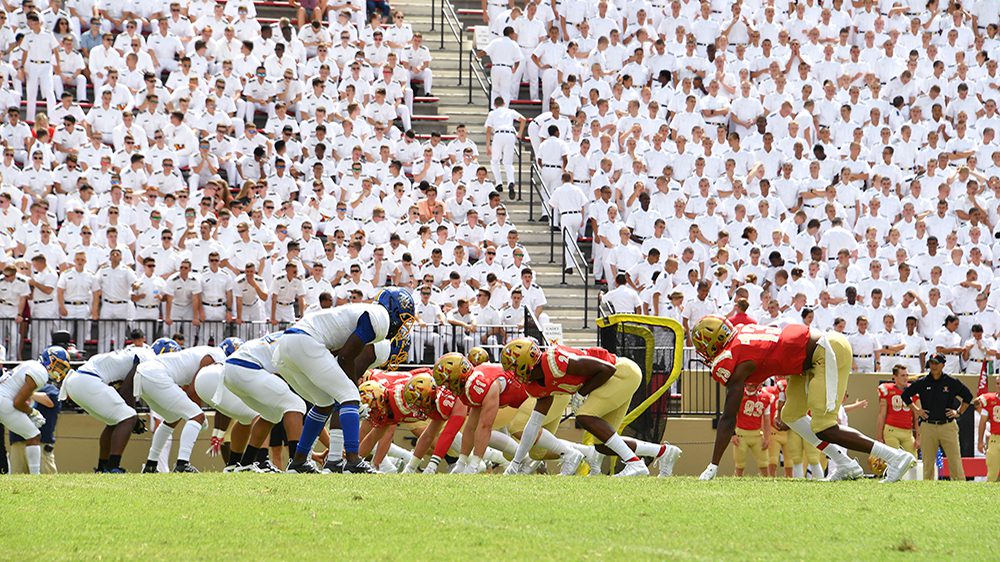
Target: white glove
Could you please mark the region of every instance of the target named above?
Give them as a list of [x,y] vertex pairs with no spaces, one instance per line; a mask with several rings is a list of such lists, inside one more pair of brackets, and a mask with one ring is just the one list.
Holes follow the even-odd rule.
[[521,462],[516,461],[512,461],[507,467],[504,472],[504,475],[516,475],[520,473],[521,466]]
[[575,415],[584,402],[586,397],[576,392],[571,398],[569,405],[571,412]]
[[717,473],[718,467],[716,464],[709,464],[707,467],[699,477],[699,480],[706,481],[714,479]]
[[370,412],[370,406],[367,404],[361,404],[358,411],[360,420],[365,420],[369,418]]
[[32,411],[28,415],[30,419],[36,428],[41,428],[46,424],[46,420],[42,414],[36,409],[32,409]]

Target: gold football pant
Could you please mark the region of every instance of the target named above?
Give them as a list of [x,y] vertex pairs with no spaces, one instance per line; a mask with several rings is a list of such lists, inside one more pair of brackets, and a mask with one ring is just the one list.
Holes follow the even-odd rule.
[[883,438],[885,444],[890,447],[896,448],[900,448],[916,456],[915,443],[915,439],[911,430],[895,427],[896,426],[884,425]]
[[739,438],[739,443],[734,450],[734,462],[737,469],[745,469],[748,452],[752,455],[761,473],[764,474],[768,464],[768,454],[762,447],[762,438],[761,431],[745,430],[737,428],[735,433]]

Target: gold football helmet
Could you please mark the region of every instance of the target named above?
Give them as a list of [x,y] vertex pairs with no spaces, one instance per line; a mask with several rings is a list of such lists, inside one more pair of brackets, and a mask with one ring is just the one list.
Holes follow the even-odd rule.
[[882,477],[885,473],[887,469],[887,464],[885,460],[878,458],[874,456],[869,456],[869,465],[874,475],[878,477]]
[[470,349],[468,353],[468,360],[474,367],[490,361],[490,357],[487,351],[483,348],[478,346]]
[[426,373],[415,375],[405,384],[402,395],[404,404],[410,408],[425,410],[432,408],[437,392],[437,387],[431,375]]
[[461,392],[464,386],[465,381],[472,372],[473,366],[468,359],[459,353],[455,352],[444,354],[435,364],[433,370],[433,375],[434,381],[437,385],[445,387],[456,393]]
[[371,408],[374,409],[385,400],[386,390],[382,383],[375,380],[368,380],[359,385],[359,391],[362,403],[367,405]]
[[533,369],[540,359],[542,354],[540,347],[533,340],[526,338],[518,338],[506,344],[501,353],[501,364],[504,371],[512,373],[522,381],[527,381]]
[[707,361],[712,361],[724,348],[735,333],[735,328],[726,318],[716,315],[708,315],[697,322],[691,332],[691,339],[695,349],[701,357]]

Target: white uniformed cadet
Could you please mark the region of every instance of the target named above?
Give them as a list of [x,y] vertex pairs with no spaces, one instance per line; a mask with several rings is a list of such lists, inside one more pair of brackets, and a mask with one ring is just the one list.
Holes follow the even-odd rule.
[[[497,97],[494,102],[495,109],[488,114],[485,124],[486,128],[487,154],[491,160],[491,169],[497,186],[505,185],[501,177],[507,178],[508,195],[513,198],[515,177],[513,162],[517,139],[523,136],[526,123],[525,118],[519,113],[507,107],[503,97]],[[519,121],[519,128],[515,131],[515,121]],[[505,175],[501,176],[501,166]]]
[[431,344],[434,350],[434,355],[432,356],[435,360],[443,355],[443,340],[438,328],[445,324],[445,317],[439,305],[432,300],[432,288],[428,286],[420,286],[420,297],[415,304],[415,323],[412,336],[412,344],[410,352],[411,359],[420,364],[434,362],[425,360],[427,343]]
[[166,281],[155,273],[156,263],[154,258],[147,257],[142,260],[142,269],[132,286],[132,292],[131,299],[134,305],[134,324],[146,334],[156,334],[159,327],[160,313],[160,306],[164,296]]
[[181,322],[180,326],[174,329],[180,331],[187,342],[194,343],[194,328],[200,325],[200,315],[196,315],[196,311],[200,311],[201,287],[197,276],[191,272],[191,262],[185,258],[180,264],[179,271],[168,278],[164,290],[164,298],[165,306],[163,316],[164,323],[170,328],[175,322]]
[[432,84],[433,80],[432,71],[430,65],[432,58],[430,51],[427,47],[422,44],[423,40],[422,34],[418,32],[413,34],[411,46],[404,49],[400,58],[400,62],[409,72],[410,80],[422,80],[424,96],[432,96]]
[[60,59],[58,42],[53,34],[47,29],[42,29],[41,22],[37,13],[31,12],[27,17],[29,32],[25,33],[21,45],[22,54],[20,64],[20,79],[26,82],[26,90],[27,108],[26,119],[33,122],[35,118],[37,96],[40,89],[46,100],[48,112],[56,106],[53,65],[58,71]]
[[539,43],[546,35],[545,23],[542,17],[537,15],[538,7],[536,3],[532,2],[527,5],[524,15],[515,19],[512,24],[517,34],[517,43],[523,55],[523,59],[515,72],[512,81],[514,98],[518,97],[519,89],[523,76],[529,84],[529,95],[532,100],[539,99],[539,70],[532,59],[531,55]]
[[[123,472],[120,468],[121,457],[137,421],[137,412],[130,403],[134,404],[133,387],[131,378],[139,364],[155,357],[151,349],[147,347],[128,346],[117,351],[96,355],[66,377],[60,389],[60,399],[68,398],[106,426],[100,438],[98,472]],[[121,384],[121,390],[116,390],[115,385]]]
[[997,354],[996,340],[992,336],[986,335],[983,327],[979,324],[974,324],[971,328],[970,337],[965,343],[962,357],[964,362],[964,372],[968,374],[979,375],[989,362],[996,358]]
[[57,329],[58,307],[55,293],[58,281],[56,273],[47,265],[47,261],[44,255],[38,254],[31,259],[32,276],[26,280],[32,289],[31,306],[31,357],[37,357],[41,351],[51,344],[52,332]]
[[491,99],[501,98],[509,105],[510,100],[518,98],[519,83],[514,83],[513,76],[519,72],[519,67],[523,62],[524,56],[520,48],[513,38],[515,34],[514,28],[509,26],[503,29],[503,36],[492,40],[485,47],[483,53],[489,56],[492,64],[490,76],[492,86]]
[[906,347],[902,333],[895,329],[895,316],[890,313],[884,315],[882,319],[883,325],[883,330],[876,334],[878,354],[877,372],[891,372],[893,366],[899,363],[901,359],[899,353]]
[[[261,416],[252,427],[247,451],[263,448],[273,426],[279,422],[283,422],[287,440],[297,441],[301,430],[302,420],[306,411],[306,403],[294,393],[284,379],[276,375],[277,370],[272,360],[274,349],[283,332],[276,332],[260,338],[246,342],[227,358],[223,367],[223,386]],[[246,466],[253,464],[254,455],[245,454],[241,465]]]
[[858,332],[848,337],[851,346],[853,357],[853,367],[852,372],[870,373],[875,371],[875,353],[877,345],[876,337],[868,331],[869,322],[865,316],[859,316],[856,323]]
[[153,344],[152,349],[156,357],[139,365],[135,374],[133,394],[144,401],[164,420],[154,432],[150,449],[143,472],[157,472],[158,459],[179,421],[186,420],[182,433],[174,472],[198,472],[189,461],[196,440],[201,431],[207,426],[206,417],[202,410],[182,388],[192,383],[198,371],[202,368],[226,359],[223,350],[215,346],[197,346],[181,350],[176,342],[162,337]]
[[25,278],[17,274],[17,268],[12,264],[6,264],[3,269],[3,276],[0,280],[0,342],[6,349],[6,361],[17,361],[20,354],[20,325],[23,321],[22,313],[31,292],[30,286]]
[[906,333],[901,337],[905,345],[898,355],[898,363],[906,367],[909,372],[920,372],[922,371],[927,351],[927,340],[919,333],[918,326],[918,319],[914,316],[908,316],[906,319]]
[[234,289],[235,285],[233,277],[230,273],[220,267],[220,256],[218,252],[209,252],[208,257],[208,268],[200,273],[199,278],[201,286],[201,317],[203,321],[199,337],[200,342],[206,345],[220,345],[224,338],[226,323],[231,322],[233,318],[232,313]]
[[[30,406],[32,395],[50,381],[55,363],[52,363],[49,370],[39,361],[30,360],[20,364],[9,373],[0,378],[0,425],[4,426],[11,432],[24,438],[26,443],[25,452],[29,474],[40,474],[41,462],[40,429],[46,422],[42,414]],[[69,367],[68,361],[59,360],[59,365],[67,371]],[[65,357],[66,352],[60,348],[49,349],[59,349]]]
[[526,309],[523,303],[523,291],[519,288],[514,288],[511,292],[511,305],[501,311],[501,321],[505,328],[508,339],[515,339],[524,336],[524,326]]
[[960,356],[964,350],[961,337],[958,332],[959,322],[959,318],[952,314],[948,314],[944,320],[944,324],[934,335],[930,343],[930,353],[933,354],[937,353],[945,355],[946,361],[944,371],[948,374],[956,374],[960,373]]
[[94,306],[92,314],[94,320],[100,319],[98,326],[98,345],[99,353],[104,353],[112,349],[111,342],[117,348],[124,347],[128,324],[132,316],[132,284],[137,280],[134,271],[121,263],[122,252],[116,248],[110,251],[110,264],[100,269],[96,275],[96,282],[93,296]]
[[296,305],[301,312],[305,310],[304,302],[305,292],[301,279],[297,277],[298,267],[295,262],[287,262],[285,266],[285,275],[274,280],[272,288],[271,310],[270,321],[272,325],[295,322]]
[[243,274],[236,278],[235,285],[235,301],[236,319],[239,336],[248,341],[257,337],[267,329],[265,307],[269,297],[269,289],[263,278],[256,274],[256,263],[248,262],[245,266]]
[[539,144],[536,157],[544,187],[550,193],[563,183],[562,176],[566,168],[569,151],[565,142],[560,138],[558,125],[550,124],[547,129],[549,137]]
[[56,295],[59,317],[64,319],[64,328],[69,329],[78,348],[82,348],[89,334],[89,325],[93,309],[93,292],[98,284],[96,275],[87,270],[87,255],[85,251],[80,250],[74,253],[74,267],[63,272],[58,278]]
[[317,261],[312,264],[311,273],[303,282],[303,287],[305,294],[304,302],[307,309],[310,310],[320,308],[319,303],[320,295],[324,293],[333,294],[334,290],[330,282],[326,279],[325,268],[322,262]]

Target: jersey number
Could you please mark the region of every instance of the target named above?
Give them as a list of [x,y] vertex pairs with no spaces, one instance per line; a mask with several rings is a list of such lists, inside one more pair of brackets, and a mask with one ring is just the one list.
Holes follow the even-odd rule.
[[759,327],[752,330],[743,329],[736,335],[742,345],[749,345],[755,342],[762,342],[775,343],[779,341],[781,331],[777,328],[771,327]]
[[900,395],[894,395],[891,400],[891,404],[894,411],[902,411],[906,409],[904,404]]
[[759,401],[746,401],[744,404],[743,414],[747,416],[755,418],[762,416],[764,408],[764,404]]

